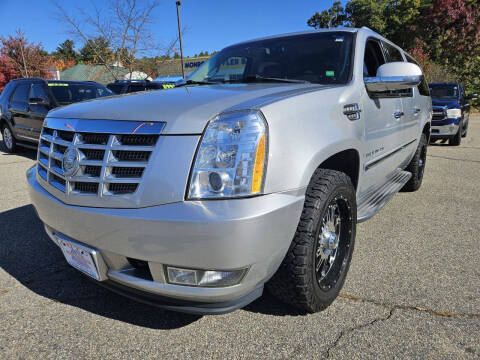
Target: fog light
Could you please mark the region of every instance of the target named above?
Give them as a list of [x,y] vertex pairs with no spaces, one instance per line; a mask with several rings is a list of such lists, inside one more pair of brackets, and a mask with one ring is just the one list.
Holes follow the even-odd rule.
[[197,275],[195,270],[193,270],[174,268],[168,267],[168,276],[169,280],[171,283],[187,285],[196,285],[197,283]]
[[247,271],[247,269],[232,270],[222,271],[202,270],[184,269],[167,266],[168,282],[174,284],[203,287],[223,287],[236,285],[241,282]]

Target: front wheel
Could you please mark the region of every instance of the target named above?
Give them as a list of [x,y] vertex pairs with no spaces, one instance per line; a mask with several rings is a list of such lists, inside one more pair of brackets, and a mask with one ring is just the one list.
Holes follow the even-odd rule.
[[459,127],[457,132],[451,139],[450,137],[449,144],[451,146],[459,146],[461,143],[463,127],[463,121],[460,121]]
[[312,312],[321,311],[330,305],[338,295],[343,285],[351,261],[355,240],[357,212],[355,190],[349,177],[342,172],[324,169],[317,169],[314,174],[307,189],[304,206],[299,224],[293,240],[287,253],[279,269],[267,285],[270,292],[282,301],[305,311]]
[[16,148],[16,141],[8,125],[5,124],[2,129],[2,133],[4,148],[5,148],[7,152],[11,153],[15,152]]

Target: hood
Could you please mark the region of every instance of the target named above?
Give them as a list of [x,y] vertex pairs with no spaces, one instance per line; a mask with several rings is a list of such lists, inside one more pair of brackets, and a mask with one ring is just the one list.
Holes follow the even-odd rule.
[[47,116],[51,118],[126,120],[158,122],[167,122],[162,134],[202,134],[207,121],[219,113],[233,109],[250,108],[259,108],[261,104],[319,89],[325,88],[327,86],[312,84],[288,84],[270,83],[268,84],[229,84],[181,87],[172,89],[129,94],[97,99],[70,105],[52,110]]
[[432,98],[432,105],[435,106],[440,106],[448,108],[446,109],[457,108],[461,108],[461,105],[459,104],[457,99],[440,99]]

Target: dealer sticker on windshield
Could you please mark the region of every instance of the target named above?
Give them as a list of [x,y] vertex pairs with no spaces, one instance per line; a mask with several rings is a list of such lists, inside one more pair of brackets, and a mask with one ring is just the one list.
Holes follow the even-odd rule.
[[74,243],[67,240],[62,239],[58,239],[58,242],[66,259],[69,264],[89,276],[99,280],[98,272],[91,254],[91,250],[86,247]]

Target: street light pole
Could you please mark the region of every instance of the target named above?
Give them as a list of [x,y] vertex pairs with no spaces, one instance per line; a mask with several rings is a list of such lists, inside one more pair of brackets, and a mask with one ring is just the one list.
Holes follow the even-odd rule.
[[181,26],[180,19],[179,8],[181,4],[181,1],[176,1],[177,18],[178,28],[179,37],[180,51],[181,63],[182,73],[182,77],[185,78],[184,69],[183,50],[182,40],[181,31]]
[[26,64],[23,48],[23,42],[21,38],[20,41],[20,49],[23,62],[25,73],[25,77],[28,77],[27,65]]

